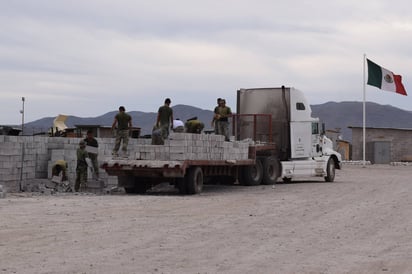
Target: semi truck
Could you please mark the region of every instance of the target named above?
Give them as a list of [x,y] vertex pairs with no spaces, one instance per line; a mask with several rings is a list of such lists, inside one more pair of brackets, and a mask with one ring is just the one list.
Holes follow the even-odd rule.
[[262,184],[275,184],[279,179],[288,182],[300,177],[319,177],[330,183],[335,180],[335,169],[341,169],[341,155],[333,149],[333,142],[325,136],[324,126],[319,119],[311,116],[311,108],[303,93],[299,90],[292,87],[281,87],[271,88],[260,88],[238,89],[237,94],[236,114],[231,116],[231,141],[225,141],[223,136],[211,134],[172,133],[163,145],[140,145],[129,159],[112,159],[103,163],[102,167],[110,175],[118,177],[118,186],[123,187],[127,193],[144,193],[152,187],[163,182],[167,182],[175,186],[181,194],[196,194],[201,192],[204,184],[217,181],[250,186]]

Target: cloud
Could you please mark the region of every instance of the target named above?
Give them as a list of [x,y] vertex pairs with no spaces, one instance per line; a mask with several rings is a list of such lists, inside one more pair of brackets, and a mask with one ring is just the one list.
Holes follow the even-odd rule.
[[[29,1],[16,0],[3,3],[0,12],[0,23],[8,28],[0,28],[0,95],[1,101],[0,124],[20,123],[21,95],[26,97],[28,121],[61,113],[80,116],[96,116],[117,109],[119,105],[126,105],[127,110],[156,111],[166,97],[171,97],[174,104],[185,104],[207,109],[213,109],[217,97],[225,97],[230,106],[235,110],[236,90],[240,88],[288,85],[303,90],[313,105],[329,101],[362,100],[363,80],[363,53],[377,63],[403,76],[406,89],[411,90],[409,37],[412,31],[412,18],[408,12],[409,2],[400,0],[394,5],[385,1],[251,1],[237,0],[200,2],[187,0],[177,1],[131,1],[79,0],[62,2],[49,0]],[[411,109],[408,99],[375,92],[375,88],[368,87],[367,98],[378,103],[389,103],[404,109]]]

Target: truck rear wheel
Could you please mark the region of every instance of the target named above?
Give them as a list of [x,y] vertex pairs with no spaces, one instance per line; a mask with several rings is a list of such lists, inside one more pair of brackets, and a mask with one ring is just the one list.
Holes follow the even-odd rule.
[[326,182],[333,182],[335,177],[335,162],[333,158],[331,156],[328,160],[326,168],[326,173],[327,173],[325,177],[324,178]]
[[279,162],[275,157],[271,156],[270,157],[264,158],[263,161],[263,177],[262,184],[266,185],[270,185],[275,184],[279,176]]
[[259,185],[262,181],[263,175],[263,168],[262,163],[260,160],[256,160],[255,165],[247,166],[243,167],[240,178],[241,179],[241,183],[242,185],[251,186]]
[[201,168],[199,167],[191,167],[185,177],[186,193],[189,194],[197,194],[201,192],[203,187],[203,173]]

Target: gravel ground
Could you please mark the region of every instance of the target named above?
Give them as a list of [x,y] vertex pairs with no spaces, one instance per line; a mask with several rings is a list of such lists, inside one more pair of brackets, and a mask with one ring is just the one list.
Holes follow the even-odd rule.
[[0,199],[0,273],[344,273],[412,273],[412,194],[411,166],[374,165],[365,167],[345,165],[343,170],[338,170],[335,182],[331,183],[311,179],[273,186],[258,186],[252,187],[221,185],[206,185],[201,195],[181,196],[172,188],[162,186],[145,195],[128,195],[121,193],[110,195],[78,194],[39,195],[34,193],[8,193],[5,199]]

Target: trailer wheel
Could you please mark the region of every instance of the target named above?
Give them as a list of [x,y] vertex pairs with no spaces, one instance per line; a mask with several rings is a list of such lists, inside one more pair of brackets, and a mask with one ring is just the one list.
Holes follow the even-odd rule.
[[251,186],[259,185],[262,181],[263,175],[263,168],[262,163],[260,160],[256,160],[255,165],[247,166],[243,167],[241,177],[241,183],[242,185]]
[[187,194],[197,194],[201,192],[203,187],[203,173],[201,168],[199,167],[191,167],[185,177],[186,190]]
[[325,181],[328,182],[333,182],[335,177],[335,162],[333,158],[331,156],[328,160],[326,170],[327,176],[324,177]]
[[263,177],[262,184],[267,185],[271,185],[275,184],[279,176],[279,162],[275,157],[271,156],[263,159]]

